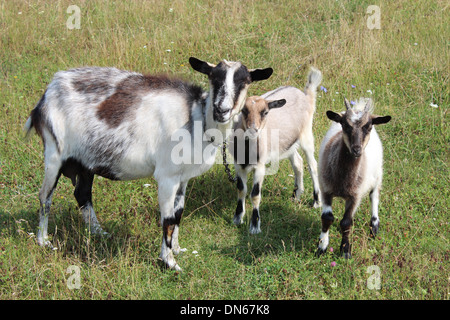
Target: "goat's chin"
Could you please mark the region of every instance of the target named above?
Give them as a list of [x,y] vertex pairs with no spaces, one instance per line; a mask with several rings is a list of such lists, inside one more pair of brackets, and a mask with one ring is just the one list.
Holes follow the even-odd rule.
[[213,118],[215,122],[220,124],[224,125],[228,124],[231,120],[232,119],[231,114],[228,116],[223,117],[221,116],[216,116],[216,114]]

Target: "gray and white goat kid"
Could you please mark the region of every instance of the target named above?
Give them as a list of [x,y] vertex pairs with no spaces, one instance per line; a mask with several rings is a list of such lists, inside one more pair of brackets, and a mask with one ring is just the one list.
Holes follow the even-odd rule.
[[[213,165],[218,144],[232,126],[232,119],[243,107],[249,85],[253,82],[269,78],[272,73],[272,68],[249,70],[239,62],[223,61],[215,65],[191,57],[189,61],[194,70],[209,76],[209,91],[205,92],[198,86],[165,76],[153,76],[111,68],[89,67],[58,72],[31,114],[25,126],[28,133],[34,128],[44,143],[45,177],[39,194],[40,206],[40,220],[37,240],[40,245],[50,245],[47,234],[48,219],[53,193],[61,174],[70,178],[75,188],[74,194],[86,222],[93,233],[103,233],[92,206],[92,185],[95,174],[114,180],[130,180],[153,176],[158,184],[158,196],[163,234],[160,258],[168,267],[181,270],[173,256],[181,251],[178,241],[179,226],[184,206],[185,193],[188,180],[203,173]],[[180,131],[189,133],[194,141],[200,141],[201,151],[207,148],[214,150],[199,162],[175,163],[171,157]],[[201,128],[200,133],[194,129],[199,123]],[[190,154],[197,143],[192,142]],[[219,134],[207,135],[208,130]],[[213,138],[217,138],[216,144],[212,144]]]
[[265,168],[267,163],[277,163],[282,159],[289,158],[295,174],[295,184],[293,197],[298,201],[304,190],[303,179],[303,161],[298,151],[299,146],[305,153],[313,183],[314,193],[314,207],[320,207],[319,184],[317,170],[317,163],[314,157],[314,140],[312,128],[313,118],[315,112],[316,90],[322,79],[322,72],[312,67],[304,91],[288,86],[278,88],[259,97],[248,97],[238,120],[234,126],[235,132],[230,138],[230,153],[233,154],[237,176],[238,201],[233,221],[236,225],[243,223],[243,217],[245,213],[245,199],[247,192],[247,175],[254,169],[253,187],[251,193],[251,197],[253,208],[250,226],[250,233],[255,234],[261,232],[260,225],[261,221],[259,208],[261,200],[261,193],[264,176],[268,173]]
[[346,111],[341,113],[327,111],[326,115],[330,120],[334,121],[322,142],[319,154],[319,177],[322,199],[322,229],[316,256],[324,253],[329,243],[329,228],[334,220],[332,212],[332,201],[334,197],[342,197],[345,201],[345,213],[340,225],[342,235],[341,252],[345,258],[351,258],[351,248],[349,237],[354,215],[364,195],[370,193],[372,215],[370,225],[372,235],[376,235],[379,227],[378,208],[382,178],[382,168],[383,154],[382,145],[374,125],[387,123],[391,120],[391,116],[380,116],[372,115],[373,103],[371,99],[360,99],[354,107],[345,99]]

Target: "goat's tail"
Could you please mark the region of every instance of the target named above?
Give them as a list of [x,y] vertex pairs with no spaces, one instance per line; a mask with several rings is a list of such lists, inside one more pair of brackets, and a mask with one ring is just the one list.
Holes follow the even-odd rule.
[[311,67],[311,69],[308,75],[308,79],[305,87],[305,91],[306,95],[310,95],[314,97],[315,99],[317,87],[319,86],[322,80],[322,75],[321,71],[313,67]]
[[44,94],[31,112],[31,113],[25,124],[23,129],[25,132],[26,137],[30,137],[28,136],[33,132],[31,131],[36,131],[40,136],[41,134],[41,129],[42,115],[43,109],[45,102],[45,92]]
[[25,137],[28,138],[30,135],[33,128],[34,128],[33,123],[31,116],[27,119],[27,120],[25,124],[23,129],[25,133]]

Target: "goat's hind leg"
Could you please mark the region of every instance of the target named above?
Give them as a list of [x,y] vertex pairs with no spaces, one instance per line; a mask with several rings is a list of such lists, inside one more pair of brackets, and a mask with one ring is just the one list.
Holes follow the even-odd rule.
[[299,154],[296,150],[289,158],[292,167],[294,171],[295,177],[295,182],[294,189],[292,197],[297,201],[300,201],[300,198],[304,191],[303,176],[303,160]]
[[312,179],[313,185],[313,196],[314,200],[313,207],[316,208],[321,207],[320,191],[318,175],[317,162],[314,156],[314,140],[311,132],[308,138],[304,138],[300,140],[301,147],[306,157],[310,174]]
[[41,188],[39,193],[40,207],[40,219],[38,231],[37,236],[37,241],[40,246],[46,246],[53,247],[51,243],[48,239],[47,228],[48,230],[48,219],[50,212],[50,208],[51,206],[53,193],[56,187],[58,180],[60,176],[61,161],[57,155],[53,155],[50,157],[46,156],[45,167],[45,174],[43,184]]

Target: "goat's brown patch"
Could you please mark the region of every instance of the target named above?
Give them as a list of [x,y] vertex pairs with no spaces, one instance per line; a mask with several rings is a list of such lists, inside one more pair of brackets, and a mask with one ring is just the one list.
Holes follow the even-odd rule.
[[202,92],[201,88],[177,79],[172,79],[164,75],[160,76],[133,74],[123,80],[117,85],[114,93],[104,101],[98,105],[97,112],[98,118],[107,122],[112,127],[116,127],[120,125],[122,121],[126,120],[134,106],[137,106],[143,94],[151,90],[176,90],[184,94],[188,95],[189,102],[200,99]]

